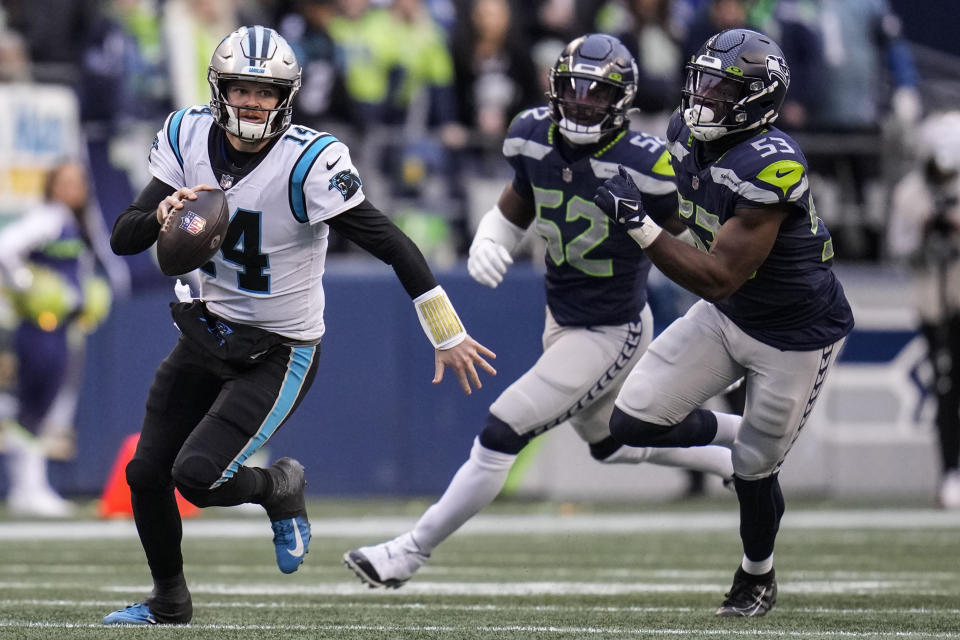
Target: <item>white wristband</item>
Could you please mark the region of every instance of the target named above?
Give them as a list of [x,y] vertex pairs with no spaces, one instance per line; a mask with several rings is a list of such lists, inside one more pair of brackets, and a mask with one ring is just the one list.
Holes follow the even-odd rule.
[[653,243],[662,231],[662,228],[658,225],[646,214],[641,222],[641,226],[629,229],[628,234],[637,242],[641,249],[645,249]]
[[471,247],[484,240],[490,240],[504,247],[511,255],[525,236],[526,229],[518,226],[507,220],[498,206],[494,205],[481,219],[478,225]]
[[465,339],[466,332],[456,312],[443,289],[440,285],[422,294],[413,300],[420,323],[426,335],[436,349],[448,349],[454,347]]

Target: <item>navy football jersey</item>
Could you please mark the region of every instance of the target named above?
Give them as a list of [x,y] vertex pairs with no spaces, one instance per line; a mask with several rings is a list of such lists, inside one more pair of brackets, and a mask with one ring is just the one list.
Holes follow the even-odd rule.
[[697,160],[697,148],[705,143],[695,140],[678,112],[673,115],[668,128],[668,146],[675,172],[681,217],[705,248],[709,249],[719,228],[739,209],[778,205],[790,212],[782,224],[770,254],[752,277],[730,297],[716,303],[716,307],[749,335],[766,344],[785,350],[812,350],[832,344],[850,332],[855,322],[841,285],[832,270],[834,253],[830,233],[817,215],[810,190],[806,160],[796,142],[783,132],[773,127],[764,128],[748,139],[735,145],[714,162],[701,166]]
[[547,242],[545,279],[547,303],[556,321],[565,326],[617,325],[636,320],[646,303],[646,283],[651,264],[635,241],[593,204],[593,193],[603,180],[617,174],[619,163],[627,169],[645,195],[644,206],[652,212],[675,211],[676,201],[672,169],[663,139],[637,132],[624,131],[603,147],[569,161],[559,152],[559,132],[550,119],[546,106],[521,112],[511,123],[503,145],[503,153],[516,174],[512,185],[517,193],[536,204],[535,230]]

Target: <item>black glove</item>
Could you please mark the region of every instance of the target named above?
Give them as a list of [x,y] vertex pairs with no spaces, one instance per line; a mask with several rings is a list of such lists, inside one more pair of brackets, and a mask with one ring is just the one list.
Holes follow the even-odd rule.
[[630,228],[642,227],[642,221],[646,214],[643,207],[641,192],[625,168],[620,164],[618,167],[619,175],[607,179],[596,189],[593,200],[596,205],[609,217],[615,222]]

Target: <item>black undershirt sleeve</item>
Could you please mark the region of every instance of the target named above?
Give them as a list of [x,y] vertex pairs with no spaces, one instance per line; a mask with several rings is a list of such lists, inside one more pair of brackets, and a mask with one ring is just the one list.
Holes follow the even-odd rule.
[[160,201],[177,190],[154,177],[144,188],[137,197],[115,221],[110,240],[112,251],[118,255],[132,255],[148,249],[157,239],[161,226],[156,217],[156,211]]
[[391,265],[407,293],[412,299],[436,287],[437,283],[422,253],[413,241],[407,236],[388,218],[365,199],[362,203],[326,221],[332,229],[387,264]]

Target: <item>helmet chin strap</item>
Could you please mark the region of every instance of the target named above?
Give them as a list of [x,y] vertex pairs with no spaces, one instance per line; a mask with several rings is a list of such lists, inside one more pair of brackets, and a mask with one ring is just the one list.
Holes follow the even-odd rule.
[[276,111],[269,113],[265,122],[261,123],[248,122],[240,119],[233,112],[234,107],[227,105],[226,108],[231,110],[228,120],[226,128],[229,132],[246,142],[260,142],[269,138],[268,133],[277,114]]
[[601,125],[588,126],[578,125],[563,117],[558,124],[558,126],[561,136],[569,143],[575,145],[586,145],[598,143],[602,136]]
[[683,114],[684,120],[695,138],[702,141],[712,141],[720,138],[728,133],[727,128],[713,124],[714,114],[713,110],[706,106],[702,105],[699,105],[686,109]]
[[258,142],[267,139],[267,133],[272,123],[275,114],[271,114],[264,123],[253,123],[240,120],[238,129],[239,133],[238,137],[244,140],[252,142]]

